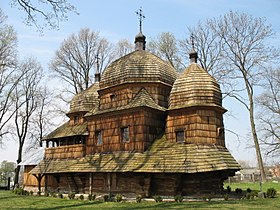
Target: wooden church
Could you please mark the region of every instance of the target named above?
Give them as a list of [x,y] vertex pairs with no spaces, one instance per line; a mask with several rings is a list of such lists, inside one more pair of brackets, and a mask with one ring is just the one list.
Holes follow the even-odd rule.
[[221,193],[223,186],[223,181],[241,168],[231,155],[225,146],[223,115],[226,111],[222,106],[222,97],[220,88],[216,80],[197,64],[197,52],[190,52],[190,64],[182,74],[178,75],[173,67],[158,57],[145,50],[145,37],[141,31],[135,38],[135,51],[120,58],[109,65],[101,76],[97,73],[95,83],[86,90],[73,97],[70,106],[70,110],[67,114],[70,120],[59,127],[44,138],[47,146],[43,160],[26,172],[30,176],[37,177],[37,185],[46,191],[65,193],[69,192],[93,194],[140,194],[147,197],[155,195],[199,195],[211,193]]

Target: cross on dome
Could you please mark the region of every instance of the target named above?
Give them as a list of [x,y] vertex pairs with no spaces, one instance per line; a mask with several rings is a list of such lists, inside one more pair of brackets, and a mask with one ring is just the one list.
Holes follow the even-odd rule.
[[138,16],[139,18],[139,25],[140,31],[142,34],[142,23],[145,18],[144,14],[143,13],[142,8],[141,6],[139,10],[135,12]]

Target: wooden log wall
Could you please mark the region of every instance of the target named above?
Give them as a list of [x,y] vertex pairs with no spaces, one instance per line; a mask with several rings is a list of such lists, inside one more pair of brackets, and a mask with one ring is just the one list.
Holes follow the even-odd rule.
[[[164,114],[160,112],[156,112],[149,109],[142,108],[131,112],[126,112],[116,113],[113,115],[105,114],[92,118],[88,123],[89,132],[89,136],[86,145],[86,155],[103,152],[124,151],[132,151],[143,152],[152,142],[158,135],[164,131]],[[129,142],[123,142],[122,137],[121,128],[128,127],[129,131]],[[102,136],[102,141],[103,143],[99,145],[97,141],[96,131],[100,131]]]
[[83,144],[74,144],[76,145],[71,145],[63,146],[48,148],[45,149],[45,158],[48,159],[55,159],[60,158],[58,159],[69,158],[74,158],[83,157],[85,153],[85,148],[84,150],[85,145]]
[[171,88],[172,87],[165,85],[152,83],[154,84],[148,84],[146,83],[145,85],[137,83],[132,83],[134,84],[126,84],[118,86],[113,88],[102,90],[99,91],[100,97],[100,110],[113,108],[123,106],[128,104],[135,95],[139,92],[141,88],[145,88],[149,93],[158,105],[168,108],[168,99],[170,94]]
[[176,142],[176,131],[184,131],[185,143],[204,144],[215,144],[225,146],[224,133],[224,127],[223,122],[222,113],[215,110],[206,109],[202,109],[192,110],[180,109],[182,110],[170,110],[167,117],[166,124],[166,136],[169,141]]

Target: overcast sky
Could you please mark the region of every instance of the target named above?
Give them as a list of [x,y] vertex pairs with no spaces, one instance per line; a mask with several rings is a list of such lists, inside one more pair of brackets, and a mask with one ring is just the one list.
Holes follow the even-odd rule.
[[[187,27],[195,26],[200,21],[204,21],[208,18],[218,17],[227,13],[231,10],[234,11],[245,12],[256,17],[266,17],[268,24],[271,24],[276,33],[275,35],[278,40],[273,44],[280,47],[280,0],[116,0],[73,0],[69,1],[77,8],[79,15],[74,14],[70,14],[67,22],[60,23],[60,30],[45,30],[43,37],[38,33],[35,27],[26,26],[23,22],[24,17],[24,13],[16,8],[11,7],[10,0],[0,0],[0,7],[8,17],[8,23],[13,26],[17,32],[18,40],[18,47],[19,55],[21,59],[31,56],[35,57],[42,64],[47,72],[48,63],[63,40],[68,37],[73,33],[78,33],[81,28],[87,27],[94,31],[98,31],[111,42],[116,42],[122,39],[127,39],[133,42],[135,36],[139,30],[139,23],[135,11],[142,7],[145,17],[143,25],[143,32],[147,38],[155,37],[162,32],[172,32],[178,39],[187,38]],[[235,118],[227,116],[224,117],[225,127],[239,133],[241,137],[238,141],[235,135],[226,131],[226,145],[230,151],[237,160],[250,160],[253,164],[255,161],[255,151],[247,147],[253,142],[247,138],[250,129],[248,116],[243,107],[236,102],[229,100],[224,102],[224,107],[234,114]],[[3,160],[16,161],[17,147],[16,142],[10,141],[4,148],[0,149],[0,162]]]

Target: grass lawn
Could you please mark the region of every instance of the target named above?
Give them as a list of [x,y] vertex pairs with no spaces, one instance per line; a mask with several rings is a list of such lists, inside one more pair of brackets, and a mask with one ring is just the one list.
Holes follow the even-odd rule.
[[[105,209],[126,209],[124,210],[133,209],[175,209],[272,209],[280,209],[280,194],[277,198],[248,200],[233,200],[225,201],[223,200],[217,201],[185,202],[180,203],[170,202],[159,202],[161,203],[141,201],[141,203],[131,202],[133,203],[124,202],[120,203],[110,202],[71,200],[67,198],[62,199],[58,198],[47,197],[41,196],[23,196],[17,195],[9,191],[0,191],[0,210],[9,209],[39,209],[43,210],[52,209],[96,209],[100,210]],[[254,185],[250,183],[242,184],[231,184],[232,191],[237,187],[245,190],[249,187],[252,189],[258,189],[258,185]],[[273,187],[277,190],[279,194],[280,191],[278,187],[279,184],[272,183],[272,184],[266,183],[268,184],[264,184],[264,189],[269,187]],[[225,183],[225,188],[227,185]]]

